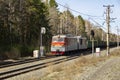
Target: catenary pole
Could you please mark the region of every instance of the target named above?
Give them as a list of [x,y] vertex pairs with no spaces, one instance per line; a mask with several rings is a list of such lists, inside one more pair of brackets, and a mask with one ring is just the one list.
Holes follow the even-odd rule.
[[103,5],[103,7],[107,7],[106,12],[106,19],[107,31],[107,51],[106,55],[108,56],[110,52],[109,47],[109,34],[110,22],[110,7],[113,7],[113,5],[106,5],[108,6]]

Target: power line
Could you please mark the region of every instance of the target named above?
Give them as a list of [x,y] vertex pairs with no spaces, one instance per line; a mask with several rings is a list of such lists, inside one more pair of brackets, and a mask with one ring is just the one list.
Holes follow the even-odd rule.
[[104,27],[93,19],[94,18],[88,18],[90,19],[100,26],[101,27],[106,30],[106,28]]
[[102,20],[105,20],[101,18],[105,16],[104,15],[100,16],[95,16],[87,14],[82,13],[76,10],[70,8],[59,3],[56,3],[59,5],[70,10],[75,12],[86,16],[99,25],[106,30],[106,28],[105,28],[93,19],[94,18]]
[[102,16],[95,16],[83,13],[82,13],[78,11],[67,7],[59,3],[56,3],[59,5],[65,8],[68,8],[70,10],[83,15],[90,17],[104,17]]
[[119,30],[118,26],[116,26],[117,30],[117,47],[119,47]]
[[95,16],[87,14],[82,13],[76,10],[70,8],[59,3],[56,3],[59,5],[70,10],[75,12],[86,16],[97,24],[105,30],[107,29],[101,25],[96,21],[93,19],[93,17],[101,20],[105,20],[100,18],[104,17],[104,15],[100,16]]

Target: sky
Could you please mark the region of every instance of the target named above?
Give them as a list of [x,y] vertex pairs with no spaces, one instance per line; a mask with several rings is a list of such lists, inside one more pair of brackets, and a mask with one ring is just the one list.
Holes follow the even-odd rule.
[[[117,27],[115,26],[118,26],[119,30],[120,31],[120,0],[56,0],[57,4],[58,2],[58,7],[59,11],[61,11],[61,12],[65,10],[66,10],[66,8],[62,6],[61,5],[65,5],[64,6],[71,8],[69,9],[74,16],[76,16],[81,15],[84,19],[88,20],[94,24],[97,25],[95,24],[99,25],[96,23],[100,23],[98,24],[104,27],[100,27],[106,32],[107,30],[105,29],[107,29],[105,21],[106,17],[106,7],[103,7],[103,5],[114,5],[114,7],[109,8],[111,9],[110,18],[114,18],[114,20],[111,20],[110,27],[110,32],[113,33],[117,34],[117,29],[116,31]],[[77,11],[79,12],[74,12]],[[59,4],[61,4],[60,6]],[[119,35],[120,33],[119,31]]]

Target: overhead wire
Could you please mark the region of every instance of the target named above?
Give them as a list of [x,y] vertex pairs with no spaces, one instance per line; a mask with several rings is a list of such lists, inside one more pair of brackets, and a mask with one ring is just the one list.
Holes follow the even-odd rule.
[[83,13],[82,13],[78,11],[65,6],[57,2],[57,4],[61,6],[69,9],[70,10],[80,14],[83,15],[90,17],[99,17],[99,18],[103,16],[95,16]]
[[90,19],[95,22],[95,23],[99,25],[99,27],[103,28],[104,30],[108,30],[107,29],[97,22],[92,18],[88,18]]
[[[111,0],[109,0],[107,4],[111,4],[111,5],[115,4],[115,1]],[[120,0],[116,0],[118,5],[120,4]],[[103,1],[100,0],[99,0],[102,4],[106,4],[101,2]],[[104,18],[105,17],[107,16],[104,16],[105,12],[103,15]],[[105,23],[104,21],[103,25]],[[117,24],[117,23],[116,22],[116,24]]]
[[82,13],[78,11],[65,6],[59,3],[56,3],[59,5],[70,10],[80,14],[83,15],[87,16],[88,18],[89,19],[90,19],[97,24],[102,28],[105,30],[107,29],[101,25],[96,21],[92,18],[94,18],[104,20],[106,19],[101,19],[103,17],[104,18],[104,15],[100,16],[95,16],[83,13]]

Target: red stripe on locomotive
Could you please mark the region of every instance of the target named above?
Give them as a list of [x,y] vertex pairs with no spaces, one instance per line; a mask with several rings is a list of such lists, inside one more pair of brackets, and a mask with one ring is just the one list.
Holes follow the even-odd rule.
[[54,46],[65,46],[65,42],[52,42],[51,45]]

